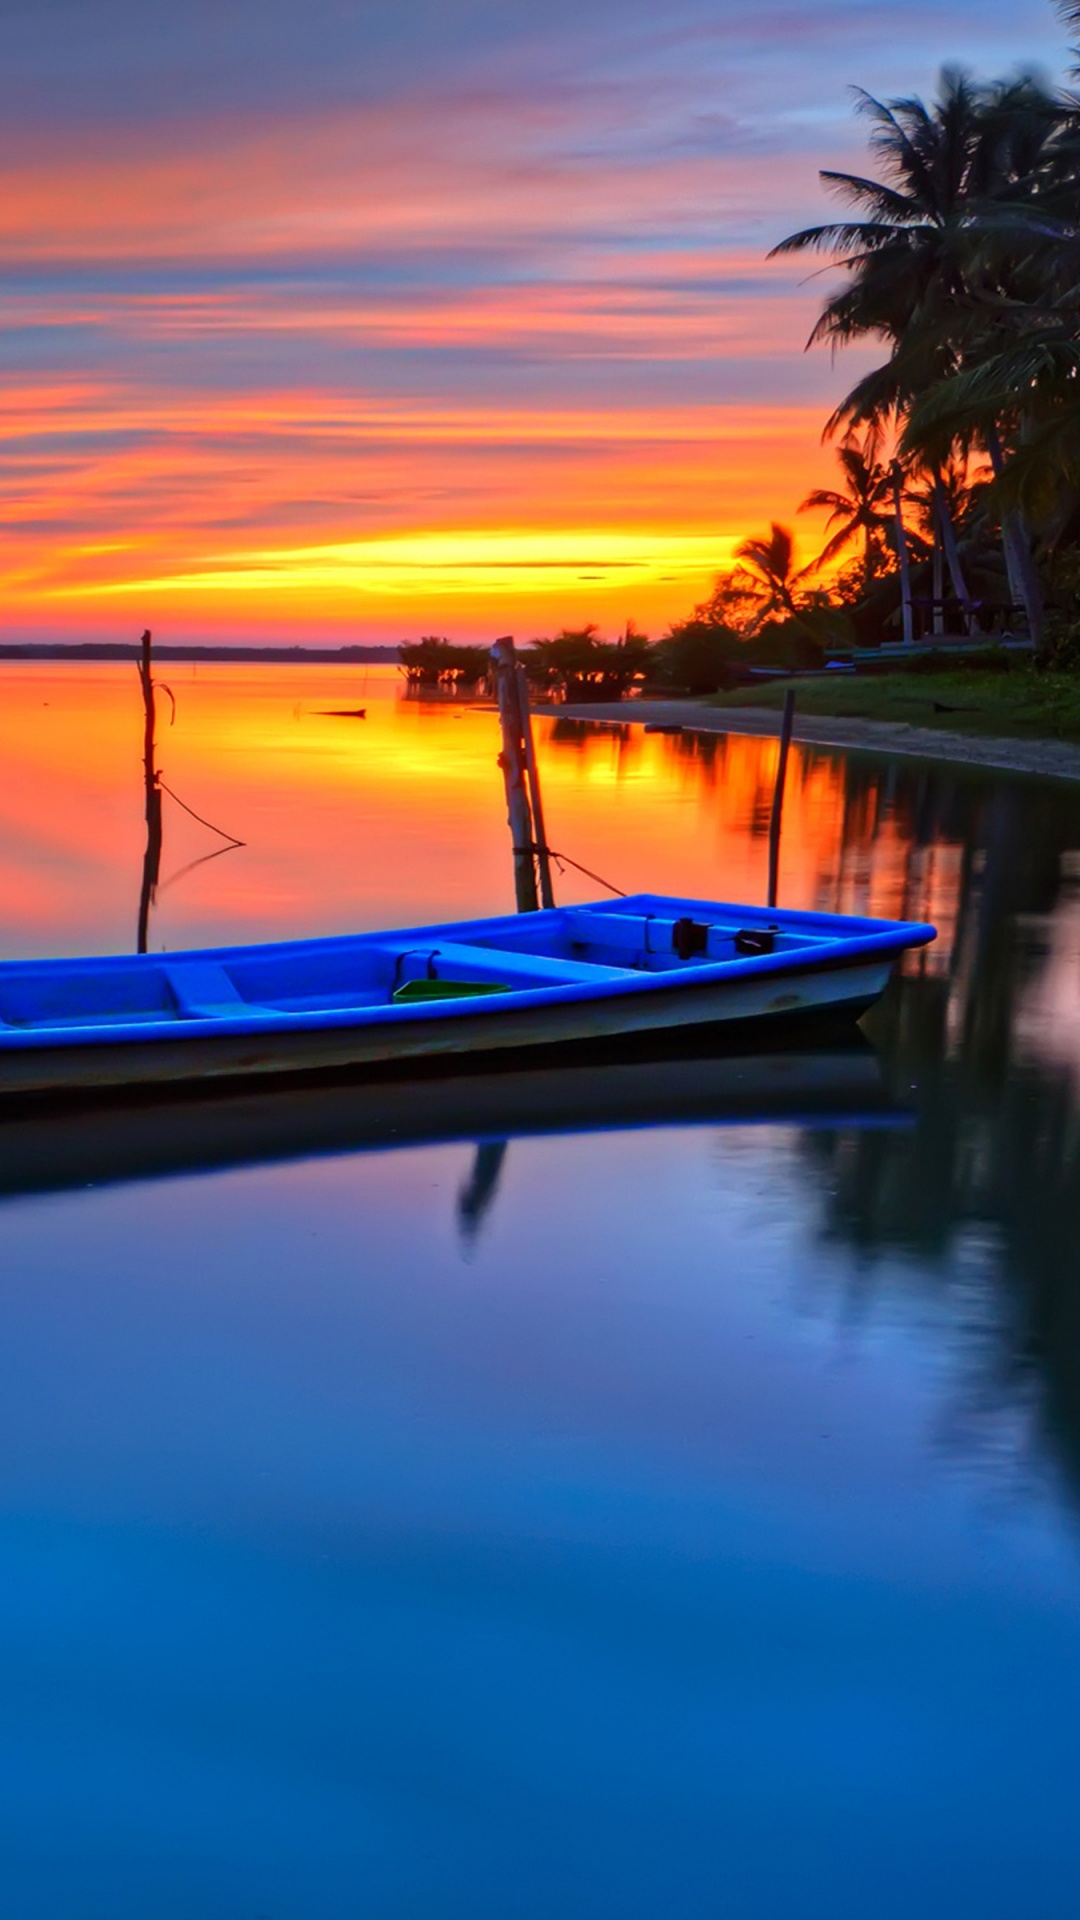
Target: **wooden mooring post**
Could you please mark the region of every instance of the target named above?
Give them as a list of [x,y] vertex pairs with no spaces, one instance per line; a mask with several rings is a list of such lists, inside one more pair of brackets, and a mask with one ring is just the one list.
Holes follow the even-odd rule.
[[787,765],[792,734],[795,704],[795,692],[790,688],[786,691],[781,724],[779,754],[770,821],[769,838],[768,907],[775,908],[777,904],[780,844]]
[[512,636],[498,639],[490,651],[503,744],[498,760],[503,772],[514,859],[515,894],[518,912],[527,912],[554,905],[552,881],[524,667],[517,658]]
[[546,909],[555,905],[551,875],[550,853],[547,842],[542,800],[532,727],[527,678],[522,662],[518,658],[515,663],[519,713],[524,751],[525,767],[533,826],[533,838],[539,878],[541,905]]
[[152,638],[150,630],[142,633],[138,666],[144,712],[143,761],[146,837],[137,926],[137,952],[146,953],[148,948],[149,915],[159,878],[162,848],[162,795],[155,763],[156,707],[152,667]]

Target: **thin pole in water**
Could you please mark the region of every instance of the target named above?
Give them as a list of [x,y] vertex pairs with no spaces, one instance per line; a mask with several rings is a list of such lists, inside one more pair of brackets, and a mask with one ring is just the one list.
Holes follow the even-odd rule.
[[528,685],[524,665],[516,659],[516,674],[519,714],[529,795],[533,821],[534,841],[539,877],[541,903],[544,908],[551,908],[555,905],[539,777],[531,721]]
[[141,650],[138,667],[144,710],[143,761],[145,804],[146,838],[137,927],[137,952],[146,954],[148,945],[149,913],[159,879],[162,845],[162,799],[155,762],[156,707],[152,669],[152,638],[150,630],[145,630],[141,638]]
[[533,825],[528,789],[526,761],[518,688],[516,656],[512,637],[506,636],[495,642],[491,652],[502,737],[502,749],[498,760],[503,772],[509,824],[512,838],[516,903],[518,912],[537,911],[539,906]]
[[784,794],[788,758],[792,734],[795,704],[795,691],[790,688],[786,691],[780,731],[780,746],[769,831],[768,907],[775,908],[777,903],[779,860]]

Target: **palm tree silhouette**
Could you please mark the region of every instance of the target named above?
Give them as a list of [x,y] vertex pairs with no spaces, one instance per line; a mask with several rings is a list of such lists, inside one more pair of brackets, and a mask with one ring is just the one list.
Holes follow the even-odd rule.
[[[940,466],[958,439],[968,446],[978,439],[1000,477],[1006,463],[1005,448],[1017,437],[1012,419],[996,418],[989,404],[953,416],[941,405],[934,419],[914,410],[921,396],[954,379],[987,353],[996,311],[1017,302],[1000,241],[1017,230],[1017,204],[1029,210],[1060,191],[1063,106],[1032,78],[979,87],[963,71],[945,70],[937,98],[930,107],[915,98],[883,102],[860,92],[858,109],[870,121],[870,146],[880,165],[881,179],[825,170],[821,179],[852,207],[856,217],[802,230],[781,243],[773,253],[828,252],[845,274],[845,284],[825,304],[810,338],[837,346],[871,335],[890,343],[890,359],[854,386],[833,416],[829,430],[867,424],[880,432],[891,418],[906,426],[903,452]],[[1004,507],[1001,532],[1015,597],[1023,598],[1033,635],[1040,630],[1041,612],[1026,533],[1016,514]]]
[[795,595],[805,571],[795,567],[793,535],[790,530],[773,521],[768,536],[749,537],[735,551],[736,566],[731,582],[732,589],[755,605],[754,625],[759,626],[771,616],[782,615],[799,618],[799,607]]
[[826,533],[835,528],[814,564],[815,571],[825,567],[861,538],[863,546],[863,586],[869,592],[884,556],[891,519],[892,484],[888,468],[876,458],[876,436],[869,430],[861,442],[851,438],[835,450],[847,489],[815,489],[801,504],[799,512],[829,509]]

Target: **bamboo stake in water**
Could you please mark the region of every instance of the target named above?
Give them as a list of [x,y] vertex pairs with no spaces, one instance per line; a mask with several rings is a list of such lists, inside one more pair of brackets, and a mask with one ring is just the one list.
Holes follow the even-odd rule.
[[143,763],[145,803],[146,837],[137,926],[137,952],[146,954],[148,946],[149,914],[159,879],[162,847],[162,798],[155,762],[156,708],[151,658],[152,639],[150,630],[145,630],[141,638],[141,651],[138,666],[144,710]]
[[508,636],[498,640],[491,650],[503,746],[498,760],[503,772],[513,851],[516,904],[519,912],[537,911],[539,905],[532,816],[528,791],[526,761],[517,680],[517,666],[513,639]]
[[779,860],[784,794],[788,758],[792,733],[795,703],[795,692],[790,688],[786,691],[780,733],[780,746],[769,831],[768,907],[775,908],[777,904]]
[[516,663],[516,675],[519,715],[534,833],[534,841],[539,877],[541,903],[544,908],[552,908],[555,904],[552,884],[550,856],[547,840],[532,727],[527,679],[524,667],[519,658]]

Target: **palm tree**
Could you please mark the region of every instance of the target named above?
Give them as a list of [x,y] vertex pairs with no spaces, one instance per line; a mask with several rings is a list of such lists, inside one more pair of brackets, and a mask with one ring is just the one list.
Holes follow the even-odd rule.
[[882,102],[859,89],[856,109],[871,122],[870,145],[885,177],[879,180],[824,169],[820,176],[827,188],[851,205],[858,217],[801,230],[774,247],[771,257],[809,251],[828,253],[846,274],[846,284],[827,301],[807,343],[840,346],[872,334],[910,352],[923,346],[925,317],[955,303],[964,294],[958,242],[971,204],[969,185],[981,132],[979,91],[965,73],[951,69],[943,73],[940,98],[930,110],[918,98]]
[[[882,179],[826,171],[821,178],[861,216],[804,230],[781,243],[773,253],[827,251],[846,276],[844,286],[827,301],[810,338],[839,345],[871,335],[890,343],[890,360],[857,384],[835,413],[829,427],[864,423],[880,429],[891,416],[905,427],[904,451],[941,467],[960,431],[942,411],[933,426],[913,411],[919,395],[966,370],[977,338],[982,352],[992,305],[1011,292],[1007,276],[991,264],[986,239],[1016,228],[1017,207],[1051,211],[1068,170],[1061,164],[1062,105],[1032,78],[984,88],[958,70],[945,70],[937,99],[929,109],[918,98],[882,102],[860,93],[859,109],[871,122],[870,145],[880,163]],[[1041,607],[1026,536],[1014,509],[1003,508],[1001,534],[1015,594],[1023,598],[1032,634],[1040,631]],[[1013,427],[984,410],[966,423],[967,445],[976,437],[1002,473]]]
[[861,538],[863,549],[863,587],[868,592],[882,562],[887,544],[892,487],[888,469],[876,458],[876,436],[868,429],[861,443],[851,437],[835,450],[847,490],[815,489],[801,504],[799,512],[829,509],[826,533],[835,527],[814,564],[815,571],[826,567]]
[[[1080,484],[1077,432],[1080,412],[1080,101],[1057,102],[1056,123],[1031,161],[1025,191],[1010,205],[998,207],[973,230],[970,274],[980,296],[950,318],[955,350],[932,384],[913,399],[907,430],[909,440],[940,433],[979,434],[1000,480],[1007,466],[1018,468],[1014,482],[1000,490],[1015,502],[1026,496],[1038,511],[1047,502],[1037,496],[1056,486]],[[1080,25],[1080,5],[1064,10]]]
[[755,608],[753,624],[759,627],[767,618],[782,615],[797,619],[800,614],[795,592],[806,571],[795,568],[794,542],[791,530],[773,522],[768,536],[749,537],[740,544],[734,555],[736,566],[729,583],[729,590],[751,602]]

